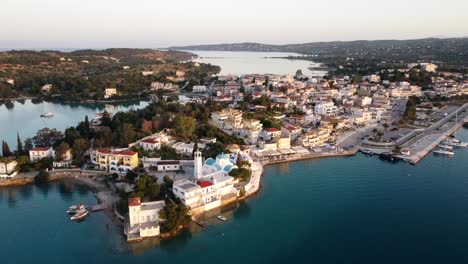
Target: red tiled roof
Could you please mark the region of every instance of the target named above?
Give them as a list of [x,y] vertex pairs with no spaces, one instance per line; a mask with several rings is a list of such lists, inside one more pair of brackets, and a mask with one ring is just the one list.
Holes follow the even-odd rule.
[[275,128],[266,128],[265,131],[267,132],[271,132],[269,133],[273,132],[277,132],[281,131]]
[[33,148],[29,151],[47,151],[51,148],[49,147],[35,147],[37,148]]
[[299,115],[291,115],[290,118],[299,119],[303,119],[306,117]]
[[212,182],[208,181],[200,181],[196,183],[202,188],[204,188],[214,185]]
[[159,143],[159,141],[155,139],[151,138],[147,138],[149,139],[145,139],[141,141],[141,142],[153,144]]
[[128,201],[128,206],[139,206],[141,205],[141,201],[140,197],[132,197],[134,198],[129,198]]
[[108,149],[97,149],[95,150],[99,153],[107,154],[110,154],[112,151]]
[[136,154],[137,154],[137,152],[129,151],[120,151],[122,152],[117,152],[114,154],[118,154],[126,156],[132,156]]

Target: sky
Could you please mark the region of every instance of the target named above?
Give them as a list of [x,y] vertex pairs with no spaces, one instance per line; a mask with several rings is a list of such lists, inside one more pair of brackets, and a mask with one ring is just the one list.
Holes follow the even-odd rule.
[[170,0],[0,0],[1,13],[0,18],[0,49],[59,49],[128,47],[161,48],[177,45],[186,45],[249,42],[257,42],[271,44],[302,43],[308,42],[341,40],[408,39],[431,37],[468,37],[468,0],[462,0],[311,0]]

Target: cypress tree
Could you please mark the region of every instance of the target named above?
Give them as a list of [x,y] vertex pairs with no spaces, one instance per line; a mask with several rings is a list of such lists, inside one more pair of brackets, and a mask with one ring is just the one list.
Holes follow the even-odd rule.
[[17,151],[18,155],[19,155],[23,154],[24,150],[23,148],[23,144],[20,138],[19,133],[17,133]]
[[11,156],[11,152],[9,147],[7,143],[8,142],[3,141],[2,144],[2,152],[4,157],[8,157]]

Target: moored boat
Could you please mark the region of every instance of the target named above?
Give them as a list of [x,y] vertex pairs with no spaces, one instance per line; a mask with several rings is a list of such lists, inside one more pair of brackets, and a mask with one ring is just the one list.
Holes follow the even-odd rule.
[[360,149],[360,151],[364,154],[371,155],[376,154],[374,152],[368,149]]
[[206,227],[208,225],[203,221],[198,221],[196,222],[199,226],[203,227]]
[[227,218],[221,215],[218,215],[217,218],[218,219],[222,221],[226,221],[227,219]]
[[468,143],[466,142],[459,142],[457,143],[452,143],[452,146],[455,147],[468,147]]
[[86,209],[86,206],[83,204],[77,204],[79,205],[74,205],[70,206],[68,210],[67,211],[68,214],[75,214],[78,210],[85,209]]
[[444,143],[438,145],[440,146],[437,146],[441,149],[449,151],[453,151],[453,147],[451,145],[443,144]]
[[80,209],[74,214],[76,215],[71,216],[70,220],[74,221],[84,219],[89,213],[90,212],[86,209]]
[[453,156],[454,154],[454,152],[452,151],[450,151],[442,149],[438,149],[434,151],[435,154],[439,154],[444,155]]
[[54,116],[54,113],[50,112],[47,112],[43,113],[39,116],[42,117],[49,118]]

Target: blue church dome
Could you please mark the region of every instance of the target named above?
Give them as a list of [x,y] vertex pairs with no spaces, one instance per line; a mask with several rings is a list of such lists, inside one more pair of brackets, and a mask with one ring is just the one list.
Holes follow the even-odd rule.
[[211,158],[208,158],[205,162],[205,164],[210,165],[210,166],[214,164],[215,162],[215,160]]

